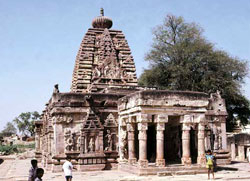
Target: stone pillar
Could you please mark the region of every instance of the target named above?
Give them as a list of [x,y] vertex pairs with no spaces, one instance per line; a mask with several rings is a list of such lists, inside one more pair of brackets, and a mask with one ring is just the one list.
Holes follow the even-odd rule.
[[235,144],[236,143],[231,143],[231,159],[234,161],[236,157]]
[[130,164],[132,164],[136,163],[135,150],[135,141],[134,130],[135,132],[134,127],[134,125],[130,123],[127,124],[128,140],[128,160]]
[[198,128],[198,152],[197,163],[201,165],[205,165],[206,164],[205,153],[205,126],[201,123],[199,123]]
[[36,129],[35,138],[35,146],[36,152],[40,152],[40,129]]
[[138,135],[139,143],[139,166],[145,168],[148,166],[147,153],[147,126],[148,128],[147,123],[138,123],[139,137]]
[[214,139],[214,145],[213,149],[216,150],[220,149],[219,148],[219,134],[220,134],[218,129],[216,125],[213,125],[213,129]]
[[225,150],[227,149],[227,143],[226,128],[226,120],[224,119],[226,119],[224,116],[223,122],[221,124],[221,133],[222,145],[222,149]]
[[84,146],[85,144],[84,151],[85,149],[84,153],[88,153],[88,139],[87,141],[88,138],[86,132],[85,134],[84,138],[85,136],[84,142],[85,140],[85,143]]
[[244,146],[240,145],[238,147],[238,161],[245,161],[245,155],[244,150]]
[[156,129],[157,133],[156,137],[157,141],[156,160],[156,165],[160,167],[164,167],[165,166],[164,151],[164,137],[165,123],[157,123]]
[[183,152],[182,157],[182,164],[187,165],[191,165],[190,149],[190,126],[188,126],[184,124],[183,123],[182,134],[182,148]]

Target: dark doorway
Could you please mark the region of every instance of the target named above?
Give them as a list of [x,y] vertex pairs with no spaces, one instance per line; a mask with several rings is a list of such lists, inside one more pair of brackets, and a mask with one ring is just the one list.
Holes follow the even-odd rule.
[[156,129],[155,124],[150,124],[148,125],[147,136],[147,158],[150,163],[154,163],[156,160]]
[[168,123],[165,124],[164,143],[164,157],[167,164],[179,164],[181,163],[182,149],[182,141],[181,139],[182,135],[181,126],[179,122],[180,118],[177,116],[169,116],[169,118]]
[[191,127],[190,134],[190,152],[192,163],[197,163],[198,149],[197,150],[198,146],[197,133],[197,131]]
[[247,157],[247,148],[248,147],[244,146],[244,158],[246,161]]

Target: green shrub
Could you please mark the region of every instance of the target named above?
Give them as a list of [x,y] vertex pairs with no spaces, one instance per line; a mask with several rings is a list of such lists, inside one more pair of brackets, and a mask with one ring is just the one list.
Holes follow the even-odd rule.
[[5,155],[14,154],[14,153],[18,153],[18,149],[16,145],[10,145],[12,146],[8,145],[0,145],[0,152]]
[[35,143],[30,143],[32,144],[22,145],[24,144],[12,145],[0,145],[0,153],[4,155],[8,155],[16,153],[21,153],[25,152],[26,149],[35,149]]
[[31,143],[31,144],[24,145],[22,144],[18,144],[16,145],[18,149],[19,148],[27,149],[28,148],[35,149],[35,143]]

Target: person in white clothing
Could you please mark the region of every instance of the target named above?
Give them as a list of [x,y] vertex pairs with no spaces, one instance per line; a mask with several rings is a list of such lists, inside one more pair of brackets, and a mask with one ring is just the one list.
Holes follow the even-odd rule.
[[248,161],[250,165],[250,151],[249,149],[247,156],[248,156]]
[[70,161],[70,157],[69,159],[67,156],[66,161],[63,165],[63,170],[65,175],[66,181],[72,181],[72,171],[74,168],[71,162]]

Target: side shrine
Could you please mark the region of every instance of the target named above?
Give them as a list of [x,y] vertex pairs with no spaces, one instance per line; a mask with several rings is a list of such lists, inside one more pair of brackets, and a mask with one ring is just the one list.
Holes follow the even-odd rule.
[[220,96],[219,92],[210,95],[199,92],[158,90],[157,88],[143,87],[138,86],[134,61],[128,44],[122,31],[110,29],[113,23],[111,19],[105,16],[101,8],[101,15],[95,18],[92,23],[93,28],[88,29],[81,43],[76,59],[72,79],[71,92],[61,93],[56,84],[51,98],[48,102],[40,120],[35,123],[36,127],[36,158],[41,161],[46,170],[60,171],[67,156],[71,158],[73,164],[80,170],[100,170],[117,168],[141,174],[157,174],[157,168],[167,170],[170,165],[198,165],[202,168],[205,164],[205,151],[210,149],[217,153],[217,162],[221,164],[230,163],[229,155],[227,151],[226,128],[226,119],[227,113],[224,100]]

